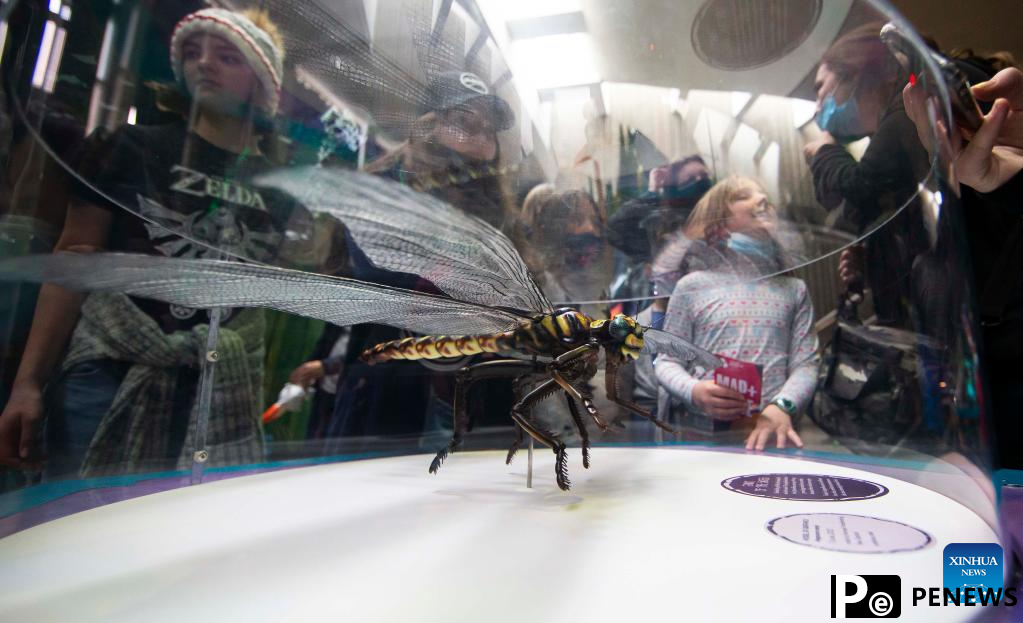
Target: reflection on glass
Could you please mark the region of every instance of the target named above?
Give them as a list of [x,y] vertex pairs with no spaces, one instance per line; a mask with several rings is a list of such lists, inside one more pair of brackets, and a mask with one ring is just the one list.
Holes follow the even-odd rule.
[[[913,459],[926,476],[964,464],[973,476],[990,468],[970,276],[965,272],[958,190],[949,184],[947,146],[937,145],[939,114],[913,125],[901,102],[908,75],[877,35],[888,14],[869,2],[770,2],[791,12],[719,2],[616,6],[587,3],[290,3],[268,0],[264,12],[124,3],[35,12],[21,2],[5,23],[1,241],[7,335],[0,440],[9,491],[33,482],[186,470],[198,461],[213,474],[232,465],[261,469],[288,461],[338,460],[368,453],[438,453],[482,449],[506,449],[531,431],[509,413],[545,380],[482,379],[462,394],[455,379],[466,366],[509,361],[507,354],[452,351],[439,358],[369,362],[360,356],[378,345],[425,335],[486,335],[516,329],[519,322],[564,305],[600,322],[624,315],[761,370],[760,393],[753,403],[717,383],[715,371],[649,348],[608,376],[605,358],[569,383],[601,416],[580,425],[561,393],[530,402],[536,437],[568,444],[700,442],[720,449],[794,447],[820,461],[861,460],[871,469],[891,472],[883,459]],[[53,277],[41,256],[54,251],[136,253],[134,260],[96,254]],[[283,405],[272,422],[259,419],[288,383],[310,390]],[[545,367],[556,352],[542,352],[510,364]],[[922,97],[937,102],[938,80],[927,74]],[[670,424],[675,436],[636,412],[634,404]],[[964,499],[978,489],[969,478],[951,487]],[[62,279],[88,293],[28,282]],[[178,273],[169,260],[195,260]]]

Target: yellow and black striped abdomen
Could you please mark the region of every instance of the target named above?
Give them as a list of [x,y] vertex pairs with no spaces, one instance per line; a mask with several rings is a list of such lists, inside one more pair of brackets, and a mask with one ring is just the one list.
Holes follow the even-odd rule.
[[416,338],[412,337],[381,343],[361,353],[361,359],[371,364],[397,359],[406,360],[451,358],[482,353],[514,353],[554,357],[586,341],[592,319],[574,310],[564,310],[552,315],[546,315],[531,321],[525,321],[515,329],[500,333],[474,336],[428,336]]
[[515,350],[512,341],[514,331],[478,336],[438,336],[412,337],[381,343],[363,352],[360,357],[364,361],[373,364],[393,360],[410,360],[452,358],[486,352],[493,353]]

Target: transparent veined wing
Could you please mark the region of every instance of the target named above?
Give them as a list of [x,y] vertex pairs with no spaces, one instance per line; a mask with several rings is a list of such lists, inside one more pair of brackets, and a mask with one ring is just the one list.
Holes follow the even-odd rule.
[[450,298],[340,278],[268,266],[217,260],[173,258],[138,254],[94,253],[86,254],[61,253],[50,255],[31,255],[0,261],[0,280],[13,281],[49,282],[75,290],[118,292],[193,308],[258,307],[274,309],[342,325],[365,323],[385,324],[424,334],[478,334],[502,331],[515,327],[523,318],[512,313]]
[[648,327],[644,327],[643,337],[645,350],[661,354],[666,354],[687,363],[692,363],[707,370],[711,370],[724,365],[724,361],[709,351],[698,346],[685,339],[670,333]]
[[274,188],[289,194],[314,213],[326,213],[343,222],[360,248],[378,268],[417,275],[427,279],[450,297],[479,304],[546,313],[553,311],[553,307],[536,283],[511,241],[493,226],[436,198],[385,178],[347,170],[316,167],[299,167],[276,170],[259,176],[253,181],[260,186]]

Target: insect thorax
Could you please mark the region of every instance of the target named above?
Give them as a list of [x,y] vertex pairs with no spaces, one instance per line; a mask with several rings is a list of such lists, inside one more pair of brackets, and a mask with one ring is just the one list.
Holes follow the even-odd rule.
[[522,324],[515,332],[516,349],[529,354],[549,355],[555,356],[586,343],[589,338],[592,319],[576,310],[563,309]]

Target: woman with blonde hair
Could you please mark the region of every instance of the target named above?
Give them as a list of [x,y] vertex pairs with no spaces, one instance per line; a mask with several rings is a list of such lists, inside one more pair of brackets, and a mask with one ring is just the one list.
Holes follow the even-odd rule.
[[[715,184],[698,202],[682,229],[690,239],[711,242],[728,238],[728,232],[735,231],[759,232],[768,234],[776,220],[775,208],[768,200],[759,183],[751,178],[732,175]],[[750,205],[750,209],[736,213],[735,202],[750,198],[755,193],[763,196]],[[751,218],[761,219],[761,227],[754,227]]]
[[[800,447],[803,443],[793,427],[793,418],[808,405],[814,391],[818,361],[817,340],[813,330],[813,310],[804,281],[777,273],[785,266],[782,248],[772,236],[777,224],[775,210],[761,186],[750,178],[732,176],[717,183],[699,202],[685,225],[686,234],[708,245],[707,265],[680,278],[670,298],[664,328],[718,354],[762,366],[763,373],[761,401],[752,408],[757,420],[745,443],[747,449],[762,450],[773,434],[780,449],[789,441]],[[748,414],[746,396],[715,383],[711,369],[696,377],[676,359],[661,355],[655,362],[656,377],[671,403],[685,408],[684,423],[707,430],[724,431]]]

